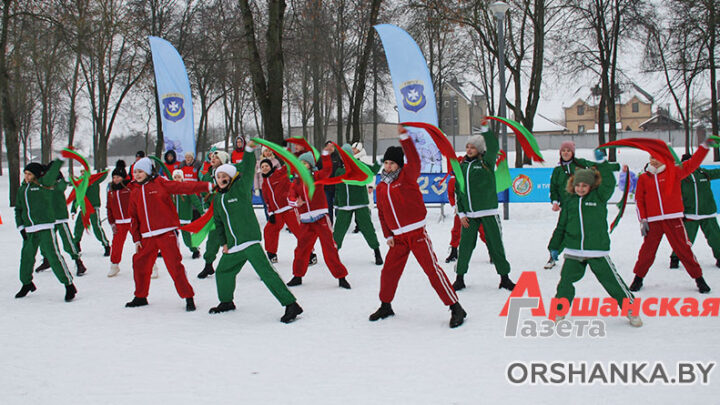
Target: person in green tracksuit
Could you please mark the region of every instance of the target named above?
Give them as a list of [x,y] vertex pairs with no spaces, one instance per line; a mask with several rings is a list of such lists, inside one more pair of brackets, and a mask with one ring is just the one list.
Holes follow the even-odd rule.
[[[82,276],[87,270],[73,241],[73,237],[68,224],[70,220],[69,218],[65,194],[66,189],[69,184],[65,179],[62,173],[58,173],[57,180],[53,188],[53,194],[52,207],[56,218],[54,228],[55,234],[60,236],[65,252],[69,254],[72,260],[76,263],[77,275]],[[45,257],[43,262],[36,270],[36,272],[50,268],[49,260]]]
[[[172,200],[176,207],[181,226],[191,223],[193,219],[193,209],[201,213],[203,212],[201,199],[196,195],[178,195],[172,195]],[[181,231],[184,244],[191,250],[193,259],[199,258],[200,252],[197,247],[192,246],[191,235],[188,231]],[[182,170],[178,169],[173,171],[172,176],[174,181],[184,181],[184,174]]]
[[461,192],[460,187],[455,187],[458,215],[462,224],[461,237],[456,268],[457,277],[453,285],[456,291],[465,289],[464,276],[468,270],[470,259],[477,242],[479,227],[483,227],[486,239],[486,243],[491,260],[501,278],[499,288],[504,288],[512,291],[515,285],[509,278],[510,266],[506,258],[503,245],[500,220],[497,209],[498,205],[495,175],[495,164],[499,148],[497,138],[488,130],[481,135],[470,136],[466,145],[466,155],[460,166],[465,179],[465,190]]
[[[335,192],[334,203],[337,211],[336,214],[333,236],[339,250],[340,249],[354,214],[356,221],[358,227],[368,245],[375,252],[375,265],[383,265],[383,260],[379,248],[379,244],[371,218],[371,213],[369,207],[369,195],[367,186],[351,185],[340,183],[335,186]],[[374,174],[380,169],[380,164],[375,164],[372,168],[359,160],[359,164],[367,166]],[[347,143],[341,147],[345,151],[351,156],[353,155],[352,148]],[[341,167],[336,170],[333,176],[339,176],[345,173],[345,168]]]
[[[720,178],[720,169],[710,169],[700,168],[681,181],[681,186],[684,208],[684,224],[689,241],[694,244],[699,228],[703,232],[716,260],[716,266],[720,268],[720,228],[717,221],[717,207],[711,187],[711,181]],[[679,268],[679,260],[674,251],[671,256],[670,268]],[[689,160],[692,155],[686,154],[682,156],[683,161]]]
[[[99,220],[98,213],[101,207],[100,194],[100,183],[104,181],[108,174],[106,173],[87,188],[86,195],[95,212],[92,213],[89,218],[94,234],[97,240],[100,241],[104,249],[104,256],[109,257],[110,255],[110,243],[106,237]],[[83,236],[84,230],[84,226],[82,222],[82,217],[81,213],[77,213],[73,240],[79,252],[80,250],[80,242]],[[73,212],[75,209],[73,205]]]
[[72,301],[77,293],[72,276],[64,260],[61,255],[53,229],[56,218],[52,208],[53,190],[62,162],[61,160],[55,160],[47,167],[37,163],[29,163],[24,170],[24,182],[20,185],[16,199],[15,212],[15,223],[23,239],[19,275],[22,287],[15,297],[20,298],[25,297],[30,291],[35,291],[36,287],[32,281],[36,254],[39,247],[42,255],[48,259],[51,268],[56,277],[66,288],[65,302]]
[[[621,308],[625,299],[632,301],[634,297],[617,271],[609,256],[610,246],[607,218],[607,203],[613,193],[616,182],[613,172],[618,169],[618,165],[604,162],[591,169],[577,169],[568,182],[567,189],[570,194],[560,214],[560,219],[547,248],[552,251],[563,250],[565,259],[561,271],[560,280],[557,287],[556,297],[567,299],[568,311],[575,295],[574,283],[582,279],[588,265],[602,286]],[[640,317],[632,314],[627,314],[631,325],[638,327],[643,325]],[[565,318],[561,316],[558,320]]]
[[[565,141],[561,143],[559,152],[560,160],[552,172],[550,184],[550,198],[552,205],[552,211],[556,212],[561,210],[566,199],[572,195],[566,191],[568,178],[572,176],[577,168],[587,168],[592,166],[593,162],[575,157],[575,143],[572,141]],[[550,269],[555,266],[557,259],[550,255],[548,262],[544,266],[545,269]]]
[[261,243],[261,232],[252,204],[252,189],[256,159],[253,150],[254,143],[249,143],[245,150],[243,160],[236,165],[224,164],[216,168],[215,175],[219,191],[215,196],[213,202],[213,217],[223,253],[216,271],[216,283],[220,304],[210,309],[211,314],[235,310],[233,299],[237,275],[248,260],[263,282],[275,297],[286,309],[281,321],[285,323],[292,322],[303,310],[297,303],[295,297],[288,289],[266,256]]
[[[215,273],[213,265],[221,246],[219,235],[220,230],[216,228],[208,233],[205,248],[205,252],[203,256],[205,263],[203,270],[196,276],[199,278],[204,279]],[[216,152],[212,152],[210,161],[211,165],[207,172],[201,175],[201,181],[211,182],[216,185],[215,171],[220,166],[229,162],[230,157],[225,151],[217,151]],[[206,210],[209,206],[209,201],[202,207]]]

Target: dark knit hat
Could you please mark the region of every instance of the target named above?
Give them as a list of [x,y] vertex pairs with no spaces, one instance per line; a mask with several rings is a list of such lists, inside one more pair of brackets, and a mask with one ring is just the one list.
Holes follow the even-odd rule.
[[142,158],[146,156],[145,152],[141,150],[139,151],[137,151],[135,155],[136,158]]
[[690,159],[691,159],[692,155],[688,153],[686,153],[682,155],[681,161],[684,162]]
[[30,162],[24,169],[24,171],[28,171],[32,173],[36,178],[40,178],[41,177],[45,174],[46,168],[42,164],[35,162]]
[[273,168],[273,164],[271,160],[269,159],[262,159],[260,162],[260,166],[262,166],[262,164],[267,164],[272,168]]
[[398,146],[391,146],[387,148],[383,157],[383,162],[387,161],[389,160],[398,164],[402,168],[404,164],[404,153],[402,147]]
[[588,185],[593,186],[596,180],[596,176],[594,171],[590,169],[577,169],[574,174],[573,179],[573,187],[580,183],[584,183]]
[[127,178],[126,164],[124,160],[118,160],[115,168],[112,172],[112,176],[119,176],[123,178]]

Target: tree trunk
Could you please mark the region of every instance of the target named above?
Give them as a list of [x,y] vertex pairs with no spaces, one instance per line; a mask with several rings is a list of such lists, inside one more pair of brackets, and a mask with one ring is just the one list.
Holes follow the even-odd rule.
[[[718,120],[718,103],[716,67],[715,55],[716,49],[716,11],[714,5],[715,1],[713,0],[708,8],[709,9],[708,20],[709,18],[708,31],[709,40],[708,43],[708,61],[710,73],[711,101],[711,118],[712,134],[717,135],[720,130]],[[720,161],[720,149],[717,148],[713,148],[713,161]]]
[[15,206],[17,192],[20,184],[19,149],[19,144],[18,139],[19,131],[14,110],[11,101],[9,86],[9,76],[7,60],[8,35],[10,19],[10,9],[12,4],[12,0],[3,0],[2,28],[0,32],[0,108],[2,111],[2,119],[5,135],[5,140],[8,159],[9,179],[9,202],[11,207]]
[[365,81],[368,62],[373,46],[375,35],[374,31],[372,27],[376,24],[379,11],[382,0],[372,0],[370,14],[369,28],[363,51],[359,60],[357,79],[359,80],[354,97],[354,104],[352,110],[352,127],[353,131],[351,143],[358,142],[360,139],[361,128],[360,123],[365,90]]

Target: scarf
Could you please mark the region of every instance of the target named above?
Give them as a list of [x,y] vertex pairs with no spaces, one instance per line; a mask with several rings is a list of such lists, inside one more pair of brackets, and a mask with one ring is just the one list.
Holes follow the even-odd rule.
[[666,168],[666,166],[664,165],[659,166],[661,167],[656,168],[653,166],[648,164],[647,169],[647,171],[653,174],[658,174],[663,172]]
[[386,184],[390,184],[398,178],[400,173],[402,169],[398,169],[398,170],[391,172],[386,172],[384,169],[381,173],[381,181],[385,182]]

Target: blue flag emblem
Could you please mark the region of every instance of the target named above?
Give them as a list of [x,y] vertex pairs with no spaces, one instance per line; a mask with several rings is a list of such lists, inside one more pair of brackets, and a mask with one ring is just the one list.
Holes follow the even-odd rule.
[[182,119],[185,115],[185,110],[183,106],[184,100],[182,95],[178,93],[171,93],[166,95],[162,98],[163,108],[163,116],[167,119],[173,122],[176,122]]
[[426,98],[423,93],[424,89],[422,82],[418,81],[411,81],[409,82],[404,82],[400,90],[403,96],[403,105],[405,109],[413,112],[417,112],[423,108],[426,104]]

